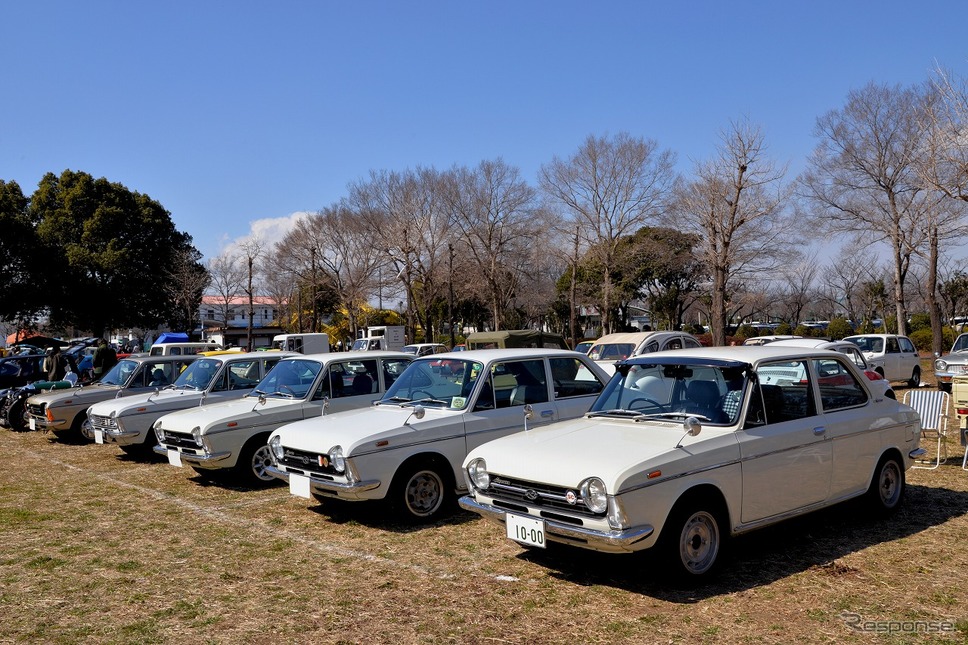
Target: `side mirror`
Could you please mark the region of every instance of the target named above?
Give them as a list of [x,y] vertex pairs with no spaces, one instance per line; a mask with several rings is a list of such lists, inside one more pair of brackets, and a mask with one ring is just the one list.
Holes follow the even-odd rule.
[[691,416],[685,419],[683,423],[683,428],[685,433],[676,446],[676,448],[680,448],[683,440],[687,436],[697,436],[701,431],[701,424],[698,418]]

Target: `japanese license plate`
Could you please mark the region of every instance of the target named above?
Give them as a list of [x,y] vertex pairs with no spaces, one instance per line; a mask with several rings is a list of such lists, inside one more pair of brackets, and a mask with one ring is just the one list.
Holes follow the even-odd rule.
[[29,420],[29,427],[31,431],[33,431],[37,429],[36,420],[35,418],[31,417]]
[[528,545],[542,548],[546,548],[545,537],[545,521],[508,513],[506,516],[507,537],[517,542]]
[[180,453],[176,450],[168,449],[167,454],[168,460],[171,465],[178,467],[183,467],[183,465],[180,457]]
[[96,444],[104,444],[104,435],[103,431],[99,430],[94,430],[94,438]]
[[306,476],[292,473],[289,474],[290,494],[297,496],[307,498],[311,498],[310,487],[310,478]]

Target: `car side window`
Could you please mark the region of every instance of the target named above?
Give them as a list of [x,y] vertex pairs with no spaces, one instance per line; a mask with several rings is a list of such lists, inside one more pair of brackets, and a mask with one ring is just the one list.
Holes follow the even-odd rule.
[[702,346],[699,342],[692,338],[686,337],[684,340],[684,346],[688,348],[698,348]]
[[813,367],[817,375],[817,379],[820,391],[820,403],[824,412],[847,408],[862,405],[867,402],[867,395],[865,390],[849,370],[837,360],[831,359],[812,359]]
[[548,402],[547,381],[543,359],[518,360],[495,364],[492,369],[492,383],[494,391],[496,406],[502,408],[530,404]]
[[895,338],[892,337],[887,339],[887,346],[886,353],[900,353],[898,342],[899,341]]
[[388,389],[396,379],[406,368],[410,364],[410,360],[396,359],[383,359],[382,364],[384,383],[384,388]]
[[246,361],[242,362],[237,362],[230,364],[227,371],[228,377],[228,386],[229,390],[251,389],[258,383],[258,377],[257,372],[255,381],[250,376],[256,363],[255,361]]
[[907,353],[912,353],[916,352],[916,349],[911,341],[907,338],[902,337],[898,339],[900,346],[902,352]]
[[605,386],[598,379],[579,359],[571,358],[551,358],[550,365],[554,383],[554,393],[555,399],[562,399],[571,397],[598,394]]
[[816,410],[810,376],[806,361],[797,360],[761,364],[757,369],[757,374],[760,385],[766,422],[770,424],[815,416]]

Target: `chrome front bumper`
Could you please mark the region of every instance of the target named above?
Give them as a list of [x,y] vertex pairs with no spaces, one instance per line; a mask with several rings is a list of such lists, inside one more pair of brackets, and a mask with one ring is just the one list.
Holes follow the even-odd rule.
[[[603,552],[614,553],[625,553],[641,550],[635,546],[650,537],[655,531],[654,527],[647,525],[620,530],[600,531],[602,530],[584,528],[544,518],[546,536],[549,540],[583,547]],[[470,496],[461,496],[457,502],[463,509],[476,513],[487,519],[505,525],[507,512],[493,505],[479,502]]]
[[[361,494],[379,488],[382,483],[378,480],[372,480],[349,483],[339,482],[317,478],[310,475],[301,475],[310,478],[310,491],[323,496],[338,497],[345,499],[366,499]],[[290,481],[290,473],[275,466],[267,466],[266,472],[271,475],[286,482]]]
[[170,448],[163,444],[154,446],[153,451],[162,456],[167,456],[169,450],[177,452],[182,462],[201,468],[216,469],[222,468],[220,462],[224,461],[232,456],[232,452],[226,451],[208,454],[197,454],[193,452],[185,452],[174,448]]

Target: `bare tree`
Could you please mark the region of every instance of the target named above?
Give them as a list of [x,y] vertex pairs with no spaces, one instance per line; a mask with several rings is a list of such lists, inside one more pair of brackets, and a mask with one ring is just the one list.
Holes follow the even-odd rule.
[[262,239],[258,237],[253,237],[245,240],[240,246],[240,258],[244,265],[246,279],[243,290],[247,300],[247,322],[246,351],[253,351],[253,341],[252,336],[253,332],[254,302],[258,286],[255,282],[257,272],[268,250],[268,244]]
[[520,276],[528,274],[528,267],[516,265],[516,259],[528,256],[528,249],[533,248],[536,237],[543,229],[541,212],[537,207],[535,190],[521,178],[519,170],[499,159],[495,161],[483,161],[474,169],[456,168],[449,175],[448,189],[445,193],[447,202],[464,250],[468,253],[473,267],[484,279],[493,317],[494,329],[501,329],[506,317],[506,311],[520,284]]
[[198,321],[200,301],[212,279],[205,267],[200,263],[201,255],[196,249],[190,248],[177,251],[173,262],[167,271],[168,277],[164,284],[164,288],[169,292],[172,301],[176,303],[179,319],[172,321],[172,328],[177,329],[183,328],[190,333]]
[[919,110],[922,98],[918,90],[869,84],[862,89],[850,92],[844,109],[832,111],[818,119],[816,128],[820,141],[810,160],[808,170],[802,177],[803,192],[822,209],[814,223],[832,232],[843,232],[865,236],[869,241],[886,243],[890,247],[893,264],[893,297],[898,333],[906,333],[905,280],[912,256],[924,243],[926,236],[919,222],[930,214],[936,199],[923,185],[916,166],[920,152],[922,130]]
[[816,298],[815,284],[819,270],[816,253],[809,255],[801,255],[794,261],[786,263],[779,269],[776,282],[779,289],[777,301],[784,310],[783,318],[795,329],[803,320],[803,315],[809,308]]
[[724,345],[729,305],[738,284],[762,272],[776,268],[791,245],[785,226],[788,192],[782,183],[785,172],[767,158],[764,137],[760,129],[747,123],[733,123],[721,136],[721,141],[716,158],[696,164],[695,179],[681,188],[675,208],[667,219],[667,224],[695,234],[700,241],[699,252],[711,276],[710,322],[713,344]]
[[448,244],[452,243],[450,216],[441,194],[440,173],[432,169],[401,172],[371,172],[369,181],[356,183],[351,188],[348,204],[363,220],[368,228],[373,252],[383,252],[384,258],[394,267],[388,273],[401,283],[407,298],[407,318],[408,336],[412,343],[416,335],[415,314],[429,338],[434,332],[434,305],[445,297],[449,259]]
[[601,314],[604,333],[613,332],[612,310],[615,304],[614,285],[611,270],[621,240],[654,221],[665,211],[676,183],[675,156],[671,151],[660,151],[657,142],[633,137],[625,132],[610,138],[589,136],[574,155],[565,160],[555,158],[539,171],[539,182],[546,196],[576,223],[585,251],[594,249],[603,270],[603,282],[601,290]]
[[236,303],[243,293],[246,273],[238,255],[228,249],[210,260],[208,269],[211,276],[211,287],[217,300],[215,304],[216,312],[216,321],[219,323],[223,338]]

